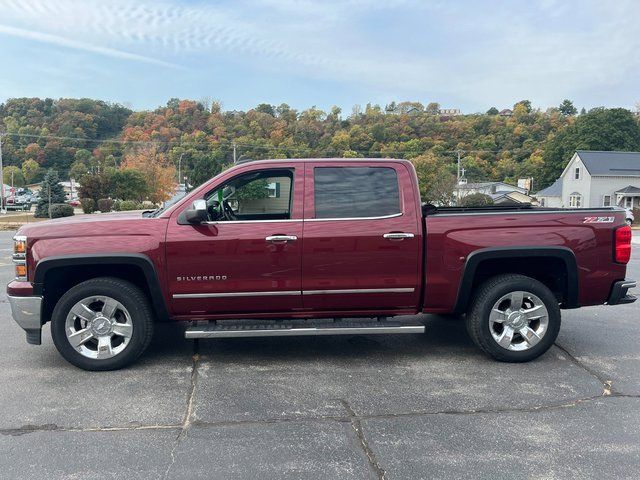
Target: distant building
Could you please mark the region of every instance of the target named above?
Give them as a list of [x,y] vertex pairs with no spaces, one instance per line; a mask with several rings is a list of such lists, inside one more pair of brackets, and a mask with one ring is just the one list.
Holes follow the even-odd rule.
[[503,109],[497,114],[500,116],[506,117],[510,117],[513,115],[513,111],[510,109]]
[[[627,208],[640,208],[640,152],[618,152],[588,151],[578,150],[573,156],[566,166],[559,179],[550,187],[539,192],[534,196],[541,201],[545,199],[546,206],[557,206],[575,208],[585,207],[620,206]],[[560,188],[560,204],[558,204],[558,184]],[[547,204],[553,199],[554,205]]]
[[550,186],[536,193],[534,196],[542,207],[552,207],[557,208],[562,207],[562,184],[561,179],[558,179]]
[[441,109],[439,110],[439,114],[445,116],[457,116],[461,114],[461,113],[460,109],[454,108],[451,108],[447,109]]
[[530,204],[537,205],[537,201],[527,194],[527,189],[501,182],[477,182],[475,183],[463,183],[459,184],[454,192],[455,198],[463,198],[468,195],[480,193],[490,196],[493,200],[495,204]]

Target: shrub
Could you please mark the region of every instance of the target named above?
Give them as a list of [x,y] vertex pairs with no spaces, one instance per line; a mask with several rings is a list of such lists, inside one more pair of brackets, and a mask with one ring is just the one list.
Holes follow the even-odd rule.
[[100,198],[97,203],[99,211],[104,213],[109,212],[112,210],[113,202],[114,201],[108,198]]
[[145,209],[155,209],[156,207],[156,206],[153,202],[146,200],[141,203],[141,207]]
[[89,198],[82,198],[84,199],[80,199],[81,208],[85,214],[89,214],[94,212],[95,210],[95,203],[93,199]]
[[121,201],[119,200],[115,200],[113,203],[112,210],[115,211],[121,211]]
[[464,197],[460,200],[459,205],[465,207],[471,207],[488,206],[494,204],[493,199],[488,195],[480,193],[474,193]]
[[68,204],[52,204],[50,208],[51,212],[51,218],[56,218],[72,216],[74,215],[74,210],[72,206]]
[[123,211],[139,210],[143,209],[143,205],[135,201],[129,200],[125,200],[121,202],[120,203],[120,210]]

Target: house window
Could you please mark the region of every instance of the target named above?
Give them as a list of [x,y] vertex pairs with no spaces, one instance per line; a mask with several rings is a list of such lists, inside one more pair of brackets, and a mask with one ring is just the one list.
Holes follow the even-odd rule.
[[279,198],[280,196],[280,182],[271,182],[267,184],[268,194],[268,198]]
[[625,208],[633,208],[633,197],[626,197],[625,196],[624,203]]
[[609,195],[604,195],[603,200],[603,206],[607,207],[611,206],[611,196]]
[[577,180],[581,179],[580,178],[580,167],[575,167],[574,172],[574,178]]
[[572,208],[581,208],[582,204],[581,200],[582,198],[580,194],[576,192],[575,192],[570,195],[569,200],[569,206]]
[[540,200],[540,206],[544,207],[545,205],[545,200],[546,199],[542,198]]

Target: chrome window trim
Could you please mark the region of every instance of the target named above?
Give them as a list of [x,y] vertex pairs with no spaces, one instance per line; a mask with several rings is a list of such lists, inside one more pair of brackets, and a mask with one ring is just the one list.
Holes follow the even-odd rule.
[[373,289],[347,289],[325,290],[305,290],[301,293],[304,295],[314,295],[337,294],[351,294],[374,293],[412,293],[416,290],[413,288],[375,288]]
[[223,224],[234,224],[257,223],[273,223],[296,222],[302,222],[304,219],[287,219],[285,220],[280,219],[276,220],[247,220],[225,221],[207,221],[202,224],[212,225]]
[[306,222],[338,221],[349,221],[372,220],[376,220],[392,218],[403,216],[403,212],[382,216],[368,217],[355,217],[333,218],[311,218],[303,220]]

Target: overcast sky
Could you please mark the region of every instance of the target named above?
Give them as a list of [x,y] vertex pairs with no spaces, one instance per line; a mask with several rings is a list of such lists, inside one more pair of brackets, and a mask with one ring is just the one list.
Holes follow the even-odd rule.
[[251,0],[205,1],[181,0],[0,0],[0,102],[11,97],[89,97],[128,104],[134,108],[155,108],[173,97],[199,99],[206,97],[220,100],[225,109],[246,109],[263,102],[278,104],[284,102],[301,109],[315,105],[326,110],[335,104],[350,112],[352,105],[406,100],[441,103],[442,107],[459,108],[466,113],[510,106],[520,99],[530,99],[535,107],[553,106],[570,97],[578,107],[609,106],[633,107],[640,99],[640,0],[595,1],[547,0],[462,1],[364,0]]

